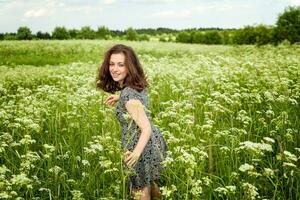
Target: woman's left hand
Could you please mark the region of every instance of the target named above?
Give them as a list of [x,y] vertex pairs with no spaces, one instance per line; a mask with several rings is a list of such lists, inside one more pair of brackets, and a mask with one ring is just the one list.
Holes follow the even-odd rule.
[[131,168],[133,166],[137,163],[140,157],[140,153],[139,153],[136,151],[135,150],[132,152],[128,150],[127,151],[125,154],[125,162],[127,165],[127,166]]

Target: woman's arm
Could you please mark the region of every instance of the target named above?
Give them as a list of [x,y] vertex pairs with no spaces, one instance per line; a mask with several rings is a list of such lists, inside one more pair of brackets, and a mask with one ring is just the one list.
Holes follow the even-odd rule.
[[125,106],[128,112],[136,123],[140,128],[141,130],[141,134],[138,142],[135,148],[132,153],[135,155],[133,155],[126,160],[128,161],[129,159],[130,164],[132,164],[137,161],[133,159],[130,163],[130,161],[132,157],[136,156],[135,158],[138,159],[142,153],[150,138],[152,132],[150,123],[146,114],[144,110],[143,105],[140,100],[135,99],[131,99],[125,103]]

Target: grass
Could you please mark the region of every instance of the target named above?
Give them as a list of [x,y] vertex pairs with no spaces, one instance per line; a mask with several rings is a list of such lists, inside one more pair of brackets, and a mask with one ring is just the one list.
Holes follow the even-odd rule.
[[95,76],[105,50],[114,43],[124,43],[133,47],[138,53],[150,83],[149,92],[151,119],[161,130],[169,146],[168,156],[164,163],[166,169],[162,175],[161,188],[164,199],[299,199],[300,174],[299,169],[300,143],[299,132],[300,128],[299,115],[299,86],[300,62],[298,58],[300,48],[296,46],[261,47],[249,46],[213,46],[150,42],[100,41],[8,41],[0,43],[0,156],[0,198],[15,199],[19,197],[26,199],[128,199],[125,178],[132,173],[123,167],[120,149],[121,129],[115,117],[114,109],[103,104],[104,99],[110,94],[95,90]]

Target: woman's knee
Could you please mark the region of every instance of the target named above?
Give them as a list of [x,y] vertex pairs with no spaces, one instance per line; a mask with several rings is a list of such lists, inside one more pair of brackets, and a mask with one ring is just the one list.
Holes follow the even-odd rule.
[[145,199],[149,199],[150,200],[150,186],[146,186],[141,189],[132,189],[132,195],[135,200]]

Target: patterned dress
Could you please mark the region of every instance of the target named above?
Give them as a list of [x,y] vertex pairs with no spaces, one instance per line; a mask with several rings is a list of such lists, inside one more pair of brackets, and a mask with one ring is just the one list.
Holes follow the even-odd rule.
[[[129,99],[136,99],[140,100],[144,107],[145,112],[150,122],[152,130],[152,134],[139,159],[136,164],[132,166],[133,175],[129,177],[128,184],[130,188],[140,189],[147,185],[149,186],[151,181],[158,180],[161,172],[164,168],[161,162],[163,161],[166,156],[166,152],[168,148],[162,134],[156,126],[151,122],[150,117],[150,113],[148,109],[148,99],[147,88],[140,92],[128,86],[121,91],[120,98],[117,104],[116,109],[116,116],[121,125],[122,131],[121,147],[124,152],[127,150],[133,151],[135,147],[138,142],[141,131],[139,127],[131,117],[126,109],[125,104]],[[125,167],[128,166],[124,163]]]

